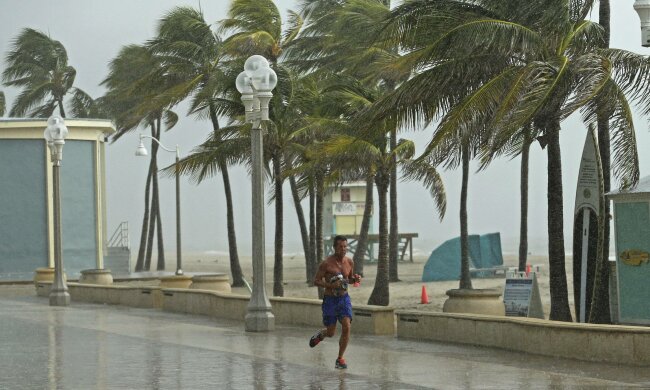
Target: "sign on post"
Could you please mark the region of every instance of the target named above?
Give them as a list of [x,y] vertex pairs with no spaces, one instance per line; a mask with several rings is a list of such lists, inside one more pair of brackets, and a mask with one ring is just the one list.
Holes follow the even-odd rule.
[[544,319],[544,314],[535,272],[531,272],[527,278],[524,274],[524,277],[507,278],[504,291],[504,303],[506,312],[506,316],[519,317],[527,317]]

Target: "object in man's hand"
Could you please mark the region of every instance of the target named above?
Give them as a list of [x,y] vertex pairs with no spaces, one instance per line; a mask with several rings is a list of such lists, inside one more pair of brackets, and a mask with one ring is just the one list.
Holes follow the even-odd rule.
[[353,282],[353,286],[355,287],[359,287],[360,285],[361,280],[361,276],[358,274],[354,274],[352,278]]
[[[341,273],[339,273],[331,278],[330,279],[330,283],[335,283],[340,280],[341,281],[341,285],[337,287],[335,287],[335,291],[337,290],[346,291],[348,288],[348,284]],[[335,295],[339,295],[338,293]]]

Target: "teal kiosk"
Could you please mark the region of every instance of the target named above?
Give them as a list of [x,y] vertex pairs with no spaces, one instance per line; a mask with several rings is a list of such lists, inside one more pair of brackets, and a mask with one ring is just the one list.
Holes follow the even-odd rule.
[[636,187],[626,190],[618,190],[610,192],[607,197],[613,201],[616,258],[616,295],[618,299],[618,324],[650,325],[650,175],[640,180]]

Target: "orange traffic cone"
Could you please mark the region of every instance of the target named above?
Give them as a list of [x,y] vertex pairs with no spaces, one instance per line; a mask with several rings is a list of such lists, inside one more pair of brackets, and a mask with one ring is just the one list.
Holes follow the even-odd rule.
[[421,297],[421,304],[429,304],[428,296],[427,294],[425,285],[422,286]]

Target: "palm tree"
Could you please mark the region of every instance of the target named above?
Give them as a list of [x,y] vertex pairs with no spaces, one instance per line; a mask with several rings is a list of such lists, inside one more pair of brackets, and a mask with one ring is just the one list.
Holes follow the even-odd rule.
[[481,152],[482,156],[481,163],[481,168],[486,168],[494,158],[503,154],[508,155],[512,157],[521,156],[520,174],[520,237],[518,259],[518,270],[522,272],[525,271],[527,263],[528,241],[528,191],[529,169],[529,159],[530,147],[537,137],[537,133],[532,124],[528,124],[510,138],[505,145],[500,148],[495,149],[484,148]]
[[[561,168],[559,133],[561,120],[577,110],[582,110],[587,123],[595,120],[595,95],[606,101],[616,123],[617,173],[628,183],[638,182],[638,166],[634,131],[626,94],[643,99],[640,92],[645,86],[649,69],[641,56],[624,51],[601,48],[602,30],[598,25],[585,19],[592,2],[574,1],[568,2],[540,1],[522,6],[520,2],[495,1],[443,3],[415,0],[396,8],[385,32],[394,34],[410,52],[402,62],[413,69],[425,69],[376,107],[378,113],[388,110],[401,123],[426,123],[436,118],[449,107],[432,140],[434,144],[457,133],[472,132],[487,126],[495,132],[498,146],[502,144],[526,124],[532,122],[541,132],[541,140],[548,147],[548,210],[549,256],[551,291],[551,319],[571,320],[568,302],[564,255]],[[460,97],[460,103],[454,105],[453,93]]]
[[[378,194],[379,218],[379,246],[376,281],[367,304],[378,305],[388,305],[390,300],[389,285],[388,243],[389,239],[388,224],[388,190],[390,183],[390,172],[394,161],[400,162],[411,157],[414,151],[414,144],[410,141],[401,140],[394,150],[389,150],[389,140],[386,136],[387,129],[391,129],[392,123],[375,123],[374,132],[364,132],[360,133],[353,131],[349,124],[342,122],[341,126],[347,131],[334,134],[330,140],[319,147],[321,153],[339,169],[347,169],[353,171],[361,169],[366,176],[373,175]],[[338,84],[329,87],[329,93],[337,95],[334,100],[341,106],[338,116],[351,119],[356,113],[360,112],[379,97],[383,91],[378,88],[371,90],[350,79],[342,78]]]
[[228,17],[220,22],[221,32],[232,33],[223,41],[223,51],[232,58],[242,60],[253,54],[262,55],[268,59],[278,75],[279,82],[271,106],[271,124],[265,140],[265,149],[273,164],[274,198],[276,223],[275,228],[274,296],[283,296],[283,195],[282,191],[285,148],[289,139],[291,131],[303,127],[295,124],[300,121],[300,115],[296,116],[291,103],[294,78],[289,70],[278,62],[284,48],[293,40],[302,26],[302,18],[291,10],[286,31],[282,31],[282,19],[276,4],[271,0],[233,0],[228,12]]
[[[241,104],[224,96],[228,87],[232,87],[231,75],[223,62],[222,43],[219,37],[206,22],[201,11],[188,7],[176,7],[165,15],[159,23],[156,37],[148,42],[148,48],[162,59],[162,71],[177,76],[179,83],[171,86],[165,93],[173,97],[178,102],[186,98],[191,98],[189,113],[200,118],[209,118],[214,136],[208,139],[213,143],[223,137],[218,115],[234,116],[240,114]],[[218,161],[216,166],[222,177],[226,201],[227,227],[230,264],[234,287],[245,286],[238,255],[234,219],[233,202],[227,161],[225,158]]]
[[73,86],[76,75],[76,70],[68,64],[68,58],[66,50],[62,43],[53,39],[44,33],[30,28],[24,28],[13,41],[10,49],[5,58],[8,67],[2,72],[2,79],[5,86],[21,88],[21,90],[8,115],[16,117],[49,117],[57,108],[60,116],[65,117],[64,101],[67,95],[75,97],[88,96],[84,92]]
[[[306,21],[306,26],[294,44],[289,49],[289,62],[302,71],[344,73],[371,85],[380,84],[389,91],[406,78],[409,74],[380,66],[399,57],[397,46],[385,46],[376,40],[383,20],[390,14],[390,1],[381,0],[311,1],[306,0],[300,4],[301,14]],[[394,161],[390,176],[389,281],[398,281],[398,225],[397,196],[397,165]],[[396,148],[397,140],[397,127],[390,129],[390,149]],[[366,247],[366,241],[360,238],[357,247]]]
[[[102,83],[108,87],[108,93],[101,99],[105,111],[116,121],[117,131],[113,138],[113,143],[123,135],[141,126],[150,127],[152,137],[160,140],[163,124],[170,130],[178,121],[177,115],[168,109],[174,101],[162,92],[178,82],[175,78],[161,73],[162,65],[161,58],[155,55],[144,46],[130,45],[122,48],[117,56],[110,62],[108,75]],[[149,270],[153,246],[153,237],[156,232],[158,253],[157,270],[164,269],[164,248],[160,213],[158,187],[158,171],[157,160],[158,144],[152,141],[150,164],[145,189],[145,204],[139,251],[135,270]],[[152,190],[150,203],[150,190]]]

